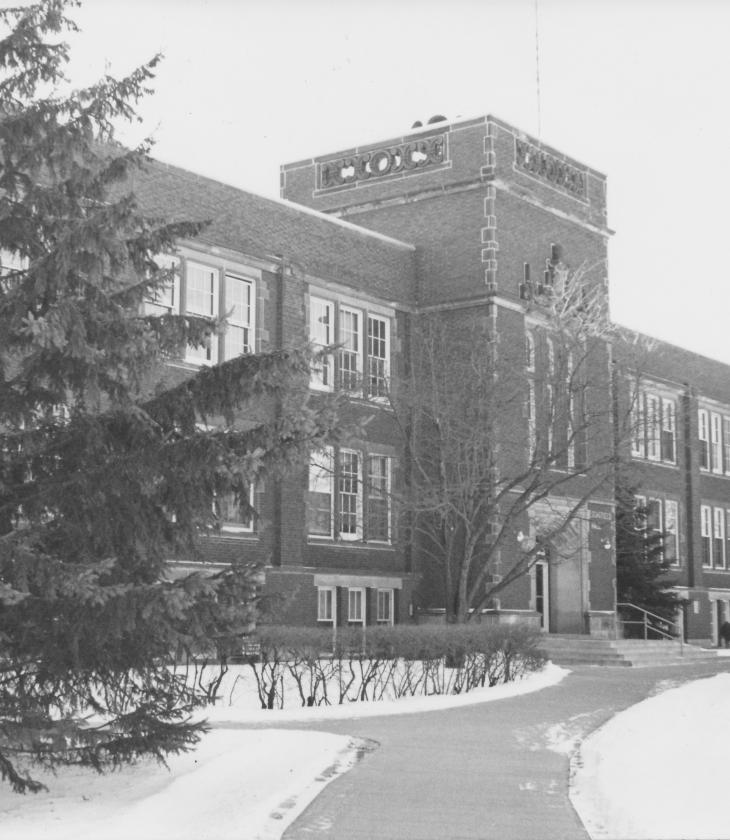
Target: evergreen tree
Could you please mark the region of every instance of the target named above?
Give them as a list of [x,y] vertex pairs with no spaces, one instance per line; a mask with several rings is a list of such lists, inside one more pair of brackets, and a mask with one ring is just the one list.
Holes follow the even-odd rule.
[[[629,487],[619,480],[617,487],[616,526],[617,598],[618,603],[630,603],[675,622],[677,607],[681,601],[672,590],[671,561],[667,548],[669,535],[650,526],[648,508],[636,505],[636,488]],[[636,620],[638,616],[634,614],[625,616],[630,620]]]
[[146,754],[159,757],[193,746],[203,727],[188,717],[204,700],[203,692],[170,666],[172,653],[199,650],[240,634],[250,624],[256,571],[242,564],[213,576],[195,574],[174,581],[166,572],[169,559],[200,560],[201,535],[217,527],[211,505],[215,494],[232,493],[247,507],[247,487],[260,475],[278,475],[331,430],[333,415],[328,405],[312,410],[305,405],[310,361],[305,350],[249,355],[200,372],[174,387],[164,387],[164,362],[190,343],[199,346],[223,324],[175,316],[145,317],[143,302],[162,290],[171,277],[157,266],[155,256],[174,250],[175,238],[195,236],[200,227],[148,219],[124,186],[128,174],[145,166],[149,144],[129,151],[114,143],[114,123],[135,118],[134,108],[153,75],[157,57],[120,81],[107,77],[89,88],[60,95],[68,52],[62,34],[74,28],[67,0],[43,0],[34,5],[0,11],[6,34],[0,41],[0,247],[4,266],[0,283],[0,777],[21,793],[42,787],[30,774],[33,765],[112,767]]

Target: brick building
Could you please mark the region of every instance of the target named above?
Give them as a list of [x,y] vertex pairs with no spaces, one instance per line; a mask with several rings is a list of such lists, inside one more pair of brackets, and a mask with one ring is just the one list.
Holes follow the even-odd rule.
[[[420,323],[438,321],[448,331],[462,331],[465,317],[483,319],[501,355],[519,369],[526,392],[517,409],[501,418],[497,434],[524,442],[536,433],[532,389],[553,352],[532,290],[579,269],[587,287],[606,295],[607,216],[605,176],[495,118],[435,122],[403,136],[286,165],[281,170],[282,201],[267,199],[156,162],[134,187],[145,209],[174,218],[214,220],[195,241],[180,243],[177,285],[159,307],[205,315],[230,312],[228,334],[178,363],[179,371],[218,362],[238,353],[310,342],[340,347],[312,376],[311,392],[347,389],[353,418],[363,421],[367,432],[343,448],[322,453],[287,482],[252,488],[257,521],[244,521],[232,507],[223,512],[221,533],[205,545],[211,563],[258,561],[266,565],[266,592],[279,594],[278,618],[292,623],[361,624],[401,622],[443,606],[417,539],[405,539],[393,508],[391,491],[402,479],[404,452],[396,421],[384,397],[387,383],[411,364],[411,333]],[[677,583],[685,600],[684,627],[690,639],[716,639],[718,620],[730,614],[730,399],[728,368],[668,345],[655,346],[641,375],[642,404],[633,410],[637,428],[626,453],[637,470],[656,527],[676,534]],[[525,619],[552,632],[610,634],[615,616],[614,488],[610,479],[590,486],[577,469],[557,497],[547,500],[556,508],[580,503],[582,512],[561,563],[542,561],[483,607],[494,620]],[[605,420],[589,442],[575,442],[602,457],[613,453],[612,358],[629,365],[625,349],[597,340],[590,375],[594,401]],[[534,540],[538,509],[529,513],[493,571],[497,580],[526,535]]]

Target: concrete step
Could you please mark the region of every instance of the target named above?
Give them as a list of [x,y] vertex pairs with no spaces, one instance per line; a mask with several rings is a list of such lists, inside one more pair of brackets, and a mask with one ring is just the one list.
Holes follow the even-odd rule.
[[589,638],[591,637],[546,635],[541,641],[541,648],[547,657],[557,664],[572,665],[585,665],[649,667],[653,665],[682,664],[715,660],[717,656],[716,650],[699,648],[688,644],[681,646],[678,641],[662,640],[645,640],[625,639],[617,640]]

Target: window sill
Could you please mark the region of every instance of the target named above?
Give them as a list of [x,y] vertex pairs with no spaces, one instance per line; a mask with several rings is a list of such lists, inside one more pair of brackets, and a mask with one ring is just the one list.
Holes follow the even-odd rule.
[[336,540],[330,537],[320,537],[310,534],[307,538],[307,544],[331,548],[350,548],[358,550],[378,550],[395,551],[395,546],[391,543],[369,541],[371,542],[343,540]]
[[677,462],[657,460],[650,459],[645,456],[635,455],[631,454],[631,460],[639,462],[649,465],[668,468],[674,470],[678,470],[679,466]]

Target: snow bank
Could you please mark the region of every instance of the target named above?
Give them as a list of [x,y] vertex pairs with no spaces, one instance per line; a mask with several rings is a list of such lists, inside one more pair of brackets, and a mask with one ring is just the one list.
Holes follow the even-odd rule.
[[195,752],[169,758],[169,770],[150,760],[114,773],[100,775],[91,770],[69,769],[54,775],[35,774],[48,784],[50,792],[24,796],[11,793],[6,785],[0,786],[0,835],[3,840],[199,840],[221,840],[234,837],[243,840],[275,840],[328,782],[353,764],[359,743],[347,737],[317,732],[256,730],[209,732]]
[[619,714],[585,740],[574,758],[571,783],[571,800],[592,838],[639,839],[706,838],[730,838],[730,810],[727,805],[728,771],[730,764],[730,674],[721,674],[712,678],[700,680],[672,689],[644,701]]
[[66,769],[55,775],[37,772],[33,774],[46,783],[51,792],[22,796],[12,793],[7,785],[0,785],[0,835],[3,840],[220,840],[275,840],[328,782],[351,767],[366,744],[360,740],[322,732],[266,729],[225,729],[226,724],[265,723],[346,718],[424,712],[508,698],[557,684],[569,671],[549,664],[544,670],[517,681],[460,695],[418,697],[372,703],[352,703],[342,706],[264,710],[245,707],[253,701],[235,669],[228,676],[229,705],[213,706],[206,717],[218,727],[203,738],[196,752],[168,758],[169,770],[153,761],[144,761],[111,774],[99,775],[90,770]]
[[291,701],[295,704],[289,708],[268,710],[255,707],[258,703],[250,674],[241,666],[241,670],[231,669],[220,691],[222,702],[206,709],[200,716],[217,725],[248,723],[276,725],[285,722],[317,721],[427,712],[472,705],[495,700],[508,698],[535,691],[557,684],[570,672],[549,662],[543,670],[529,674],[521,679],[499,685],[472,690],[465,694],[420,696],[370,702],[353,702],[341,705],[302,707],[292,692]]

